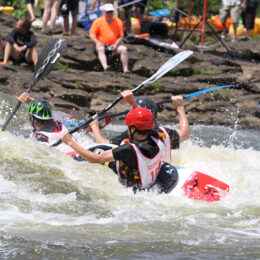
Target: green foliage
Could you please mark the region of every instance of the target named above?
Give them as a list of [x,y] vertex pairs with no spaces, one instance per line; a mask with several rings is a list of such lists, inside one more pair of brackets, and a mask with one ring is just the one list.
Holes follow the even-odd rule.
[[12,17],[13,16],[18,19],[22,18],[26,18],[27,17],[27,13],[26,0],[16,0],[12,1],[8,1],[6,2],[11,2],[12,4],[10,5],[14,7],[14,12],[12,13]]
[[81,83],[82,82],[76,81],[75,81],[74,85],[76,89],[83,89],[83,87]]
[[55,65],[53,69],[56,70],[58,70],[69,69],[69,65],[68,64],[64,64],[59,61],[55,64]]

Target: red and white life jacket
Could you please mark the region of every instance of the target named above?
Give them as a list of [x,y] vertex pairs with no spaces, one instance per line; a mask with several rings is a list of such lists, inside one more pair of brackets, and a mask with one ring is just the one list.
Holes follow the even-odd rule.
[[30,139],[32,139],[48,144],[48,146],[50,146],[58,141],[60,138],[61,133],[68,132],[68,130],[65,125],[58,121],[54,120],[54,130],[51,132],[43,131],[39,130],[32,132],[29,136]]
[[[129,143],[133,148],[136,154],[138,168],[140,179],[140,188],[143,189],[151,187],[155,182],[162,163],[165,151],[165,145],[163,141],[159,139],[152,136],[151,137],[158,147],[159,149],[158,153],[152,158],[149,158],[144,155],[141,151],[135,144]],[[116,162],[118,174],[120,174],[119,169],[119,162]],[[124,139],[121,144],[125,144],[125,140]]]
[[170,137],[168,133],[164,127],[159,127],[160,130],[163,131],[164,135],[165,133],[165,137],[162,137],[164,141],[166,147],[165,152],[164,159],[162,160],[168,163],[171,163],[171,142]]

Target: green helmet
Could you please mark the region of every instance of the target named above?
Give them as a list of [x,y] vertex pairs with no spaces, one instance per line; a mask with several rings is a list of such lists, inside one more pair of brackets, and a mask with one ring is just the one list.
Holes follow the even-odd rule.
[[52,119],[52,109],[50,105],[47,100],[43,99],[35,99],[29,104],[28,108],[28,112],[33,116],[41,120],[47,120]]

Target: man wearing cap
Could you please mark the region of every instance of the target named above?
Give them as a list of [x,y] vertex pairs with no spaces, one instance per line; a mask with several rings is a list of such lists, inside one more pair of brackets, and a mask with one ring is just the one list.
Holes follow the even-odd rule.
[[115,8],[114,8],[113,4],[105,4],[103,7],[103,16],[97,19],[93,22],[91,27],[89,33],[91,40],[95,43],[95,47],[98,55],[98,57],[102,66],[105,71],[110,70],[110,68],[107,63],[106,51],[111,51],[116,53],[120,55],[120,57],[122,64],[124,73],[129,73],[128,66],[128,57],[127,50],[126,46],[121,45],[122,40],[124,35],[123,26],[123,22],[118,18],[113,16]]

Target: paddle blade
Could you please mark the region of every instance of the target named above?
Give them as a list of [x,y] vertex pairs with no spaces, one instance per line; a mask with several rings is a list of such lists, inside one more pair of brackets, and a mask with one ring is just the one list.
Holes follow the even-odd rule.
[[38,58],[37,65],[36,63],[33,79],[33,85],[48,74],[59,60],[62,55],[64,52],[67,46],[66,40],[61,38],[52,38],[48,43],[43,49],[40,54]]

